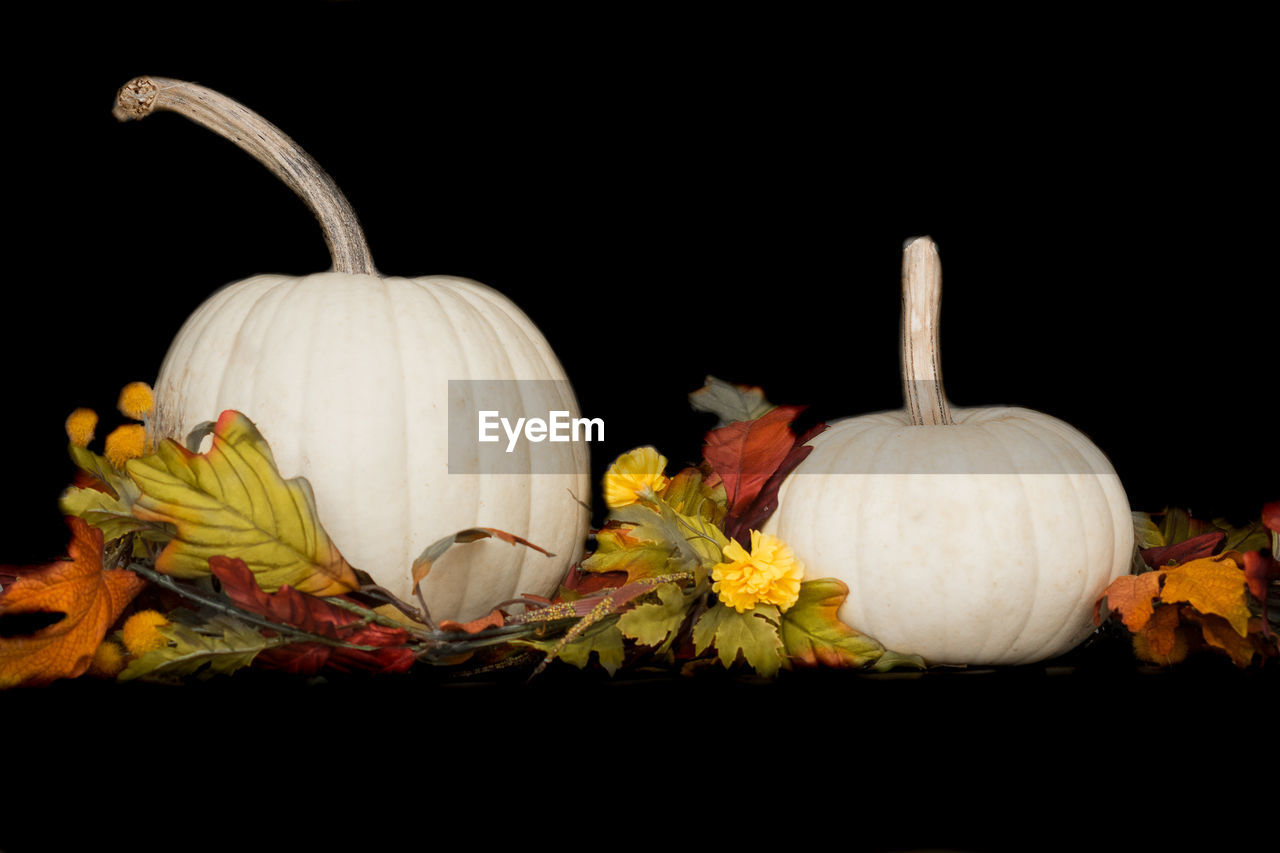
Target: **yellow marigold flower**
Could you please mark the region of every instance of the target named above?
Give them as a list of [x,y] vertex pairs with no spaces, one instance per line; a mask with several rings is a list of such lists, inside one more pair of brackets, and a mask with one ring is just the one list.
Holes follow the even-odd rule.
[[146,446],[146,428],[140,424],[130,424],[118,427],[109,434],[105,440],[105,455],[112,465],[118,468],[122,468],[127,460],[144,455]]
[[68,417],[65,424],[65,429],[69,439],[73,445],[80,447],[86,447],[93,439],[98,420],[98,416],[94,410],[82,407],[74,410]]
[[123,670],[126,664],[126,651],[120,644],[112,640],[104,640],[96,650],[87,673],[92,676],[114,678]]
[[721,602],[741,613],[753,608],[760,602],[777,605],[782,612],[788,609],[798,600],[800,583],[804,573],[804,564],[795,557],[791,548],[776,537],[752,529],[750,554],[734,540],[723,550],[728,562],[718,564],[712,569],[713,588]]
[[141,420],[150,414],[154,406],[154,395],[150,386],[146,382],[136,381],[127,384],[121,391],[118,401],[118,407],[121,412],[128,417]]
[[668,460],[649,445],[634,449],[616,459],[604,476],[604,495],[606,505],[611,508],[622,507],[636,502],[639,496],[647,490],[658,491],[665,487],[668,481],[664,474]]
[[126,620],[122,630],[124,643],[130,654],[136,657],[154,649],[168,645],[168,639],[157,629],[170,624],[164,615],[155,610],[142,610],[135,613]]

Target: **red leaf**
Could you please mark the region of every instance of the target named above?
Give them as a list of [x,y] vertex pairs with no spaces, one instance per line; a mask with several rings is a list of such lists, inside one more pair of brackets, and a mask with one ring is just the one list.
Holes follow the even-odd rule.
[[403,672],[411,668],[415,660],[414,650],[407,645],[412,636],[403,629],[364,623],[357,614],[329,603],[323,598],[298,591],[286,585],[273,594],[264,592],[243,560],[217,556],[209,559],[210,570],[223,585],[223,589],[236,605],[271,620],[315,634],[359,645],[378,647],[373,650],[352,649],[315,642],[301,642],[266,650],[258,655],[255,663],[297,674],[314,674],[325,667],[342,671],[369,670],[384,672]]
[[1262,523],[1271,530],[1276,532],[1280,532],[1280,500],[1276,500],[1264,505],[1262,511]]
[[751,503],[737,511],[727,513],[723,525],[726,535],[745,547],[750,548],[750,530],[759,530],[778,508],[778,493],[785,478],[814,450],[807,442],[826,428],[827,424],[818,424],[809,430],[797,440],[787,455]]
[[788,455],[797,441],[790,424],[805,407],[799,406],[778,406],[759,418],[748,421],[737,421],[708,432],[704,449],[704,458],[725,483],[729,513],[739,513],[754,500]]
[[1140,552],[1144,562],[1153,569],[1168,565],[1178,565],[1194,560],[1213,556],[1226,538],[1226,533],[1219,531],[1199,535],[1173,545],[1145,549]]

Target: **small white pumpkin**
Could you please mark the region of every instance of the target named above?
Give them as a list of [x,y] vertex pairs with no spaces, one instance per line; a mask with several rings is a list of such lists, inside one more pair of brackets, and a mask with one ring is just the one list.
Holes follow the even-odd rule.
[[527,473],[458,473],[449,471],[449,389],[451,380],[549,380],[498,385],[486,406],[513,417],[564,411],[577,418],[577,403],[557,358],[539,330],[509,299],[476,281],[444,276],[413,278],[382,277],[375,270],[356,218],[346,200],[319,166],[279,130],[227,97],[194,84],[161,78],[137,78],[120,89],[115,115],[123,121],[166,109],[183,115],[240,144],[292,187],[318,215],[335,264],[333,271],[302,277],[262,275],[227,285],[190,315],[169,348],[155,384],[154,434],[181,440],[197,425],[233,408],[253,420],[270,445],[282,475],[310,481],[324,527],[348,561],[406,602],[413,602],[412,562],[428,545],[463,528],[485,525],[523,536],[557,557],[489,539],[451,550],[435,563],[420,588],[432,619],[472,619],[518,594],[549,595],[584,549],[589,519],[589,458],[582,441],[540,445],[536,473],[529,443],[518,444],[503,468]]
[[1021,407],[952,409],[944,396],[938,359],[941,272],[936,247],[929,238],[918,238],[904,247],[902,357],[906,409],[839,420],[812,440],[813,451],[782,484],[778,508],[764,528],[788,542],[806,565],[806,578],[835,577],[849,585],[849,595],[839,612],[841,620],[898,652],[919,654],[931,664],[1020,664],[1046,659],[1070,651],[1092,631],[1092,605],[1111,580],[1129,571],[1134,543],[1132,519],[1125,491],[1107,458],[1085,435],[1057,418]]

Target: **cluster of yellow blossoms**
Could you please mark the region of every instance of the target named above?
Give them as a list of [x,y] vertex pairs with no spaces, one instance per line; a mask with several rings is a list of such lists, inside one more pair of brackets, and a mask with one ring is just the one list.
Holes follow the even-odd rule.
[[[154,395],[150,386],[144,382],[138,381],[127,384],[120,393],[117,404],[119,411],[127,417],[142,422],[119,426],[106,436],[104,447],[104,455],[112,465],[120,469],[127,460],[144,455],[147,451],[147,433],[146,424],[154,407]],[[72,444],[79,447],[86,447],[92,441],[98,422],[98,414],[90,408],[77,408],[68,417],[65,424],[66,433]]]
[[[751,552],[732,540],[722,551],[726,561],[715,566],[712,571],[713,589],[723,604],[742,613],[761,603],[776,605],[782,612],[791,607],[798,599],[804,566],[786,543],[774,536],[751,530]],[[651,446],[635,449],[617,458],[604,476],[604,500],[609,509],[625,506],[644,500],[652,502],[668,482],[665,472],[668,461]]]
[[135,612],[125,622],[121,630],[122,644],[113,639],[106,639],[98,646],[89,670],[90,674],[114,679],[125,667],[129,659],[140,656],[152,650],[167,645],[169,641],[158,629],[171,624],[164,615],[155,610],[148,609]]

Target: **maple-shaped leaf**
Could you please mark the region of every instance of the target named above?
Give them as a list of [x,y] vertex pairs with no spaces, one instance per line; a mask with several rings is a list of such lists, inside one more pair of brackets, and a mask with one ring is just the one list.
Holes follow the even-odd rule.
[[779,613],[775,605],[760,604],[751,610],[740,613],[733,608],[717,604],[705,610],[694,625],[693,636],[696,652],[700,654],[714,646],[718,659],[725,668],[730,668],[740,656],[757,673],[766,677],[774,676],[784,664],[784,648],[779,632]]
[[596,550],[581,563],[582,571],[598,574],[623,572],[627,582],[665,575],[680,567],[680,552],[677,546],[662,539],[643,537],[636,534],[634,526],[610,524],[596,532]]
[[1214,614],[1225,619],[1241,637],[1248,633],[1249,609],[1245,576],[1241,566],[1228,556],[1194,560],[1163,571],[1164,581],[1160,596],[1161,600],[1169,604],[1186,602],[1202,614]]
[[1117,578],[1109,585],[1095,604],[1094,615],[1094,624],[1101,624],[1101,606],[1104,601],[1110,610],[1120,615],[1127,629],[1133,632],[1142,630],[1154,612],[1157,597],[1160,591],[1163,573],[1158,571],[1132,575],[1124,575]]
[[557,640],[517,639],[512,644],[529,646],[547,653],[547,658],[539,665],[538,672],[552,660],[561,660],[583,670],[590,664],[593,654],[602,668],[612,677],[625,661],[625,646],[624,639],[615,621],[593,623],[589,627],[571,636]]
[[838,579],[827,578],[800,583],[799,599],[781,617],[781,635],[786,653],[794,664],[805,667],[861,668],[879,659],[886,651],[878,641],[850,627],[839,620],[837,613],[848,594],[848,586]]
[[240,412],[227,410],[214,425],[211,449],[200,455],[167,438],[153,455],[129,460],[125,469],[141,492],[131,510],[140,519],[174,525],[177,533],[156,559],[157,570],[185,579],[209,575],[208,558],[219,555],[242,558],[254,573],[261,588],[270,591],[287,585],[304,592],[327,596],[357,589],[358,577],[321,526],[311,485],[303,478],[285,480],[277,470],[272,453],[254,424]]
[[146,585],[146,581],[133,572],[121,569],[104,570],[102,560],[103,533],[80,519],[67,517],[71,533],[67,558],[21,574],[0,593],[0,617],[38,613],[63,614],[62,618],[28,635],[0,637],[0,688],[24,684],[43,684],[57,679],[78,677],[88,669],[96,649],[125,608]]
[[1163,606],[1156,609],[1151,618],[1145,622],[1142,629],[1133,635],[1133,644],[1135,653],[1139,659],[1160,665],[1170,665],[1185,660],[1190,650],[1187,634],[1181,623],[1179,608],[1170,606]]
[[737,421],[746,421],[758,418],[775,408],[764,396],[763,390],[759,387],[733,384],[712,376],[706,376],[704,387],[688,394],[691,407],[696,411],[713,413],[719,418],[718,427]]
[[645,645],[655,647],[664,645],[680,630],[688,613],[689,601],[678,584],[664,583],[655,588],[658,601],[638,604],[621,615],[617,624],[624,636]]
[[326,667],[342,671],[369,670],[384,672],[404,672],[411,668],[415,660],[415,651],[409,644],[413,637],[407,630],[366,621],[358,614],[337,604],[341,597],[326,598],[304,593],[287,586],[269,594],[260,587],[254,574],[243,560],[216,556],[209,560],[210,570],[221,583],[224,592],[237,606],[275,622],[352,645],[374,647],[365,649],[314,642],[297,642],[263,651],[258,660],[263,666],[295,673],[311,675]]

